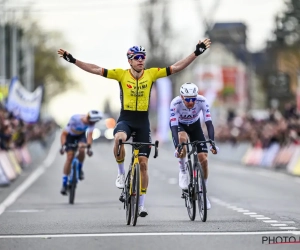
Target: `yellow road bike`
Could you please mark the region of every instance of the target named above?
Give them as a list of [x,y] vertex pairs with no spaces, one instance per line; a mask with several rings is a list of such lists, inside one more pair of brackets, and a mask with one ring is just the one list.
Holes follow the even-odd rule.
[[127,144],[132,146],[132,152],[133,150],[131,161],[127,175],[125,180],[125,184],[120,197],[119,200],[124,203],[124,208],[126,211],[126,222],[128,226],[131,223],[134,227],[137,223],[138,213],[139,197],[143,194],[141,186],[140,164],[138,158],[139,154],[139,150],[141,147],[148,146],[150,147],[153,146],[155,147],[155,151],[154,158],[158,157],[158,146],[159,142],[157,140],[153,145],[152,143],[130,142],[123,142],[120,138],[117,155],[119,156],[122,143],[123,144]]

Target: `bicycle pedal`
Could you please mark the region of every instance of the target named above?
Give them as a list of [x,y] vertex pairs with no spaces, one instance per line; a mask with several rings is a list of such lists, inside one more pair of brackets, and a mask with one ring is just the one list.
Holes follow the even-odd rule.
[[119,202],[120,200],[123,204],[125,202],[125,198],[121,195],[119,198]]

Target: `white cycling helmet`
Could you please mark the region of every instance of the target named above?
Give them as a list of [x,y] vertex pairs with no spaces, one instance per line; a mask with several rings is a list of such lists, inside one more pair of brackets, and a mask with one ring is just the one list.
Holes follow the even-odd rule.
[[88,112],[88,120],[91,122],[97,122],[101,120],[103,116],[101,112],[96,110],[92,110]]
[[187,82],[189,83],[185,83],[181,86],[180,90],[180,94],[185,97],[190,97],[199,95],[198,94],[198,87],[193,83]]

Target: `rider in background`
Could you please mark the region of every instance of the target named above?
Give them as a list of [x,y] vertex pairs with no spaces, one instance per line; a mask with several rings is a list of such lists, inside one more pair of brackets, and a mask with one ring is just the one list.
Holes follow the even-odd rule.
[[[67,154],[67,158],[64,165],[62,182],[61,195],[67,195],[68,176],[69,176],[71,168],[71,164],[74,157],[75,148],[69,145],[78,143],[78,149],[79,153],[78,157],[79,163],[78,167],[79,169],[79,179],[82,180],[84,179],[84,173],[82,170],[83,163],[85,156],[85,150],[84,145],[87,149],[87,154],[91,157],[92,153],[91,147],[93,139],[92,136],[94,128],[94,124],[102,119],[102,113],[95,110],[90,110],[87,115],[77,114],[72,116],[69,121],[67,125],[61,134],[61,146],[60,153],[63,154],[66,150]],[[86,132],[88,133],[86,138]]]
[[[201,127],[200,116],[200,112],[202,111],[204,120],[207,128],[209,140],[210,138],[214,142],[214,128],[212,121],[209,107],[204,96],[198,95],[198,87],[192,83],[184,83],[180,89],[180,96],[175,97],[170,104],[170,127],[172,132],[173,142],[176,149],[175,152],[175,157],[179,158],[179,185],[181,189],[186,190],[188,187],[188,173],[186,167],[186,146],[184,146],[180,153],[177,150],[178,144],[180,144],[187,141],[189,136],[191,142],[196,141],[206,141],[205,137]],[[207,186],[208,172],[208,163],[207,158],[208,150],[206,144],[198,144],[197,147],[198,158],[203,169],[205,183]],[[219,149],[216,147],[217,151],[210,146],[210,149],[213,154],[217,154]],[[207,209],[211,209],[211,205],[207,197]]]

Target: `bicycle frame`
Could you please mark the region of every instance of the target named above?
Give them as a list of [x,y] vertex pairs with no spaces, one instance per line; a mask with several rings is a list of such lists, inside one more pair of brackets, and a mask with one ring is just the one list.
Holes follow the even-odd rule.
[[[197,164],[198,162],[201,167],[201,164],[198,158],[197,147],[198,144],[203,143],[209,143],[212,145],[213,149],[216,149],[215,146],[214,142],[210,139],[208,140],[202,141],[198,141],[183,143],[178,146],[179,151],[183,150],[182,149],[182,146],[187,146],[187,157],[191,167],[192,165],[193,184],[198,184],[194,182],[197,176],[197,171],[198,169]],[[191,164],[191,155],[193,155],[193,164]],[[189,148],[189,144],[190,145],[192,146],[192,150],[190,152]],[[201,170],[199,169],[199,171],[203,171]]]
[[[131,169],[130,167],[131,174],[130,172],[131,176],[130,185],[129,194],[132,195],[132,180],[134,177],[134,173],[136,164],[139,164],[138,156],[139,154],[139,148],[134,148],[133,151],[131,165]],[[140,183],[139,187],[140,193],[142,193],[141,190],[141,176],[139,176],[140,180],[140,182],[138,183]]]
[[[79,152],[78,154],[79,147],[78,143],[73,143],[75,144],[68,144],[68,146],[74,147],[75,151],[74,149],[74,154],[71,164],[71,170],[72,172],[73,167],[73,163],[74,164],[78,165],[79,162],[78,157]],[[77,178],[76,182],[78,181],[78,177],[79,173],[78,174],[78,169],[76,169],[76,178],[77,176],[76,180]],[[80,148],[88,148],[85,146],[80,146]],[[71,175],[71,172],[70,173],[69,175]]]
[[[192,179],[190,181],[192,185],[192,187],[196,186],[198,184],[197,171],[198,170],[197,166],[197,162],[199,162],[200,164],[198,157],[197,148],[197,144],[192,144],[192,149],[190,152],[188,144],[187,146],[187,153],[188,160],[190,164],[191,167],[192,165]],[[192,197],[195,200],[197,200],[197,196],[195,192],[193,192]],[[193,155],[193,165],[191,159],[191,155]],[[199,171],[201,171],[200,168]]]
[[[132,195],[132,179],[134,176],[135,165],[138,164],[139,164],[138,155],[139,157],[139,149],[142,147],[147,145],[156,147],[155,148],[155,153],[154,157],[155,159],[158,155],[158,146],[159,142],[155,140],[155,144],[150,143],[132,142],[134,143],[126,142],[122,142],[122,139],[119,139],[119,145],[117,154],[119,157],[120,153],[121,145],[123,144],[127,144],[132,146],[133,147],[133,151],[132,158],[130,166],[131,176],[130,185],[130,189],[129,194]],[[141,175],[140,178],[140,185],[139,190],[140,188],[140,193],[143,194],[141,191],[142,190],[141,185]]]

